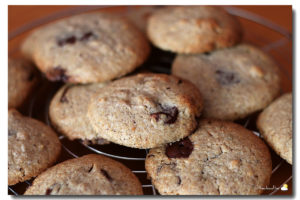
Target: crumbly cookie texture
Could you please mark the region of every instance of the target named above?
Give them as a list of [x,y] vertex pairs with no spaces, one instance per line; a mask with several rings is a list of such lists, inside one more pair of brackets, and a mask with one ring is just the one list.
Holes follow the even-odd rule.
[[190,54],[206,52],[221,48],[232,46],[241,41],[242,37],[242,28],[237,19],[230,15],[220,7],[213,6],[168,6],[170,7],[163,8],[152,14],[148,19],[147,34],[151,42],[156,46],[162,49],[179,53]]
[[279,68],[273,60],[263,52],[253,46],[247,44],[243,44],[231,48],[215,51],[209,54],[187,55],[178,55],[174,61],[172,67],[172,74],[189,80],[197,86],[203,96],[204,102],[204,107],[203,116],[207,118],[212,118],[228,120],[234,120],[245,117],[252,113],[265,108],[280,93],[280,75]]
[[92,127],[87,117],[88,102],[92,96],[100,92],[102,88],[107,84],[105,83],[95,83],[93,84],[84,85],[80,85],[68,84],[63,86],[55,95],[51,102],[49,109],[49,114],[52,124],[57,131],[65,135],[72,140],[76,139],[80,139],[84,141],[89,142],[100,144],[108,144],[109,142],[101,138],[101,133],[97,133]]
[[123,164],[101,155],[90,154],[85,156],[65,161],[49,169],[36,178],[31,186],[26,190],[25,195],[142,195],[143,193],[141,184],[137,177],[126,167]]
[[56,134],[52,129],[41,122],[31,118],[23,116],[17,111],[14,109],[10,109],[8,112],[8,185],[13,185],[17,183],[22,182],[38,175],[48,167],[52,165],[56,160],[60,154],[61,146],[60,142]]
[[292,93],[288,93],[283,95],[270,104],[259,116],[257,122],[257,126],[264,139],[271,146],[274,151],[289,163],[292,164],[293,162],[292,156],[293,136],[293,116],[292,111],[293,113],[292,100]]
[[265,187],[269,184],[272,168],[271,158],[267,147],[262,140],[243,127],[239,125],[229,122],[213,120],[201,120],[198,128],[195,133],[184,139],[178,142],[161,146],[150,150],[145,162],[145,166],[148,174],[159,193],[163,195],[253,195],[260,194],[263,190],[260,188]]
[[103,138],[108,140],[125,146],[137,148],[149,148],[161,145],[165,143],[177,141],[193,132],[197,125],[197,120],[196,118],[200,116],[202,108],[202,100],[201,95],[197,88],[191,83],[185,80],[170,75],[147,73],[123,78],[115,81],[108,85],[98,94],[92,98],[89,105],[88,116],[93,128],[100,133]]
[[22,105],[35,86],[38,80],[38,75],[37,71],[33,65],[33,64],[28,61],[24,59],[17,59],[9,58],[8,63],[8,107],[11,108],[16,108]]
[[144,62],[149,53],[150,49],[147,39],[137,28],[124,18],[106,13],[89,13],[66,18],[42,27],[32,32],[23,44],[22,49],[23,53],[34,61],[38,67],[46,76],[50,81],[60,81],[78,83],[103,82],[120,77],[132,71]]

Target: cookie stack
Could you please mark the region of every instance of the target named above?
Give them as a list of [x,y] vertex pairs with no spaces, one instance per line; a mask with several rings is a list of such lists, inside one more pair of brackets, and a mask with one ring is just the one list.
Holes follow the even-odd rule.
[[[258,49],[248,44],[238,44],[242,38],[242,28],[238,21],[219,7],[203,6],[173,6],[168,7],[144,9],[148,16],[132,22],[126,19],[107,13],[91,13],[66,18],[40,28],[31,33],[22,45],[22,51],[50,81],[61,81],[67,83],[54,95],[49,108],[49,115],[52,125],[56,131],[65,135],[68,139],[103,145],[111,142],[131,148],[147,149],[151,148],[145,162],[147,172],[157,190],[163,195],[205,195],[260,194],[263,188],[269,184],[272,168],[271,158],[268,148],[262,140],[243,127],[230,121],[243,118],[268,106],[280,92],[279,69],[271,58]],[[143,194],[141,184],[135,175],[121,163],[100,155],[88,155],[63,162],[41,173],[44,169],[33,175],[38,176],[25,194],[114,194],[139,195]],[[281,147],[280,140],[273,137],[275,130],[277,137],[281,134],[281,124],[276,127],[269,122],[270,114],[276,121],[291,120],[291,109],[281,115],[271,115],[278,105],[270,105],[259,118],[258,125],[267,141],[276,152],[291,163],[291,151],[288,146]],[[178,53],[172,65],[172,74],[142,73],[132,72],[146,61],[150,51],[149,41],[160,50]],[[292,131],[291,127],[282,133],[291,137]]]

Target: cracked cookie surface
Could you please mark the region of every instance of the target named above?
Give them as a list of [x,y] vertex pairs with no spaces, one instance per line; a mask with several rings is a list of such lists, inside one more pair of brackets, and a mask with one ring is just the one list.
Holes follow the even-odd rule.
[[221,48],[232,46],[240,41],[242,37],[242,29],[238,21],[221,8],[216,6],[167,6],[169,7],[159,9],[150,16],[148,20],[147,33],[150,40],[154,45],[162,49],[185,54],[206,52]]
[[268,56],[263,52],[253,46],[246,44],[242,44],[231,48],[215,51],[208,54],[188,55],[178,55],[172,65],[172,74],[189,80],[195,84],[199,89],[203,97],[204,105],[203,116],[207,118],[212,118],[226,120],[234,120],[246,117],[250,114],[266,107],[280,92],[280,73],[277,64]]
[[41,122],[31,118],[23,116],[17,111],[14,109],[10,109],[8,112],[8,185],[13,185],[19,182],[22,182],[36,176],[49,167],[55,162],[59,155],[61,149],[61,145],[59,140],[56,134],[52,129]]
[[22,104],[26,99],[32,90],[36,85],[38,80],[38,75],[37,71],[33,65],[33,64],[26,60],[22,59],[14,59],[10,58],[8,61],[8,107],[11,108],[16,108],[22,105]]
[[137,177],[126,167],[121,163],[101,155],[90,154],[82,157],[71,159],[58,164],[52,167],[37,177],[25,193],[25,195],[142,195],[143,193],[141,184]]
[[262,193],[261,187],[265,187],[269,184],[272,168],[271,158],[267,147],[262,140],[243,127],[234,123],[214,120],[201,120],[198,129],[191,135],[178,142],[171,144],[166,144],[160,147],[151,149],[148,154],[145,163],[146,170],[154,185],[161,195],[253,195]]
[[292,157],[293,135],[293,118],[292,93],[288,93],[283,95],[270,104],[259,116],[257,122],[257,126],[264,139],[274,150],[278,154],[283,158],[289,163],[292,164],[293,160]]
[[102,138],[101,137],[101,133],[97,133],[92,127],[87,117],[88,104],[91,97],[101,91],[102,88],[105,87],[106,83],[93,83],[95,84],[81,85],[68,84],[59,89],[53,98],[50,105],[49,110],[49,116],[53,125],[57,131],[65,135],[72,140],[76,139],[80,139],[88,143],[90,142],[98,144],[105,144],[110,143]]
[[149,53],[150,49],[147,39],[137,28],[124,18],[106,13],[91,13],[68,17],[37,29],[30,34],[23,44],[22,50],[25,55],[33,60],[38,67],[46,76],[50,81],[61,81],[75,83],[82,83],[103,82],[120,77],[132,71],[144,62]]
[[88,116],[93,128],[100,133],[103,138],[121,145],[137,148],[151,148],[165,143],[177,141],[193,132],[197,125],[197,120],[196,118],[200,116],[202,108],[202,100],[201,95],[196,87],[188,81],[170,75],[149,73],[147,74],[139,74],[134,76],[122,78],[111,83],[101,90],[101,92],[92,98],[89,105]]

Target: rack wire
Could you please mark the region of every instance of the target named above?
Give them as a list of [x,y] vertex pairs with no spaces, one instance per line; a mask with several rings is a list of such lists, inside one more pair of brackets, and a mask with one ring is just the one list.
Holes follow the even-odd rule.
[[[123,147],[115,144],[103,145],[88,145],[80,141],[70,141],[63,135],[59,135],[63,150],[61,158],[59,158],[58,162],[77,157],[90,153],[101,154],[117,160],[128,166],[132,171],[141,180],[143,189],[145,194],[155,195],[159,194],[149,179],[147,179],[147,173],[144,168],[144,161],[149,149],[141,150]],[[266,44],[260,48],[266,52],[281,50],[280,49],[292,41],[292,35],[287,30],[262,17],[238,8],[226,6],[225,9],[233,15],[250,21],[267,28],[281,35],[281,36],[278,40],[266,43]],[[45,84],[38,89],[39,91],[34,94],[26,109],[25,113],[29,116],[40,119],[51,126],[48,116],[48,109],[51,98],[62,84],[51,84],[44,79]],[[83,6],[65,10],[37,20],[25,25],[10,33],[9,34],[9,40],[13,39],[37,26],[61,17],[104,8],[101,6],[97,6],[93,7],[87,6]],[[159,51],[154,49],[153,54],[160,57],[155,62],[151,61],[147,61],[142,68],[155,72],[162,73],[170,73],[170,65],[174,57],[171,53]],[[292,181],[292,167],[287,164],[284,160],[271,151],[273,164],[272,177],[275,177],[276,175],[283,166],[288,167],[291,171],[280,182],[280,187],[275,188],[273,191],[267,191],[263,194],[273,195],[277,194],[281,187],[285,184]],[[33,180],[33,179],[12,186],[8,186],[8,193],[12,195],[22,195],[28,186],[30,186]],[[255,124],[257,113],[245,119],[236,122],[251,130],[257,136],[263,138],[253,124]],[[44,102],[40,102],[39,90],[41,91],[48,87],[51,85],[52,90]],[[278,62],[282,72],[292,85],[292,78],[283,66]],[[14,49],[9,52],[10,55],[16,53],[17,49]],[[112,151],[112,149],[121,149],[121,151]],[[41,116],[40,108],[44,109]],[[38,102],[42,105],[37,106]],[[290,59],[289,63],[293,63]],[[134,168],[138,166],[138,169]]]

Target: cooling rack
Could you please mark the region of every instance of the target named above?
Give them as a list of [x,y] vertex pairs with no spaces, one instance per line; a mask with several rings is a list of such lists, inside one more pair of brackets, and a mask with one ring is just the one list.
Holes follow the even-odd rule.
[[[255,45],[271,55],[280,67],[282,79],[285,84],[282,87],[282,93],[292,90],[292,36],[290,32],[265,18],[250,12],[234,7],[226,6],[225,9],[230,13],[238,17],[245,29],[250,23],[258,28],[257,30],[263,30],[265,34],[258,34],[255,29],[245,31],[244,41]],[[144,161],[148,151],[147,149],[143,150],[124,147],[116,144],[100,145],[90,145],[78,140],[72,141],[68,140],[65,136],[58,133],[62,146],[62,152],[58,162],[92,153],[101,154],[112,158],[124,164],[132,170],[142,183],[144,194],[151,195],[160,195],[147,178],[147,174],[144,167]],[[25,105],[27,106],[19,109],[24,114],[36,118],[46,123],[51,126],[48,116],[48,108],[51,100],[55,93],[62,85],[62,83],[51,83],[42,77],[41,83],[35,92]],[[270,195],[292,194],[292,166],[287,163],[277,155],[270,149],[273,164],[271,180],[269,187],[265,190],[263,194]],[[64,10],[34,21],[15,30],[9,34],[9,42],[25,34],[29,31],[38,26],[59,18],[75,14],[107,8],[103,6],[82,6]],[[160,73],[170,73],[170,67],[175,55],[171,53],[162,51],[152,46],[152,51],[149,59],[136,71],[150,71]],[[255,113],[245,119],[235,121],[249,129],[258,137],[262,137],[256,128],[255,123],[258,113]],[[31,185],[33,179],[12,186],[8,186],[8,194],[13,195],[22,195],[25,191],[27,187]],[[125,15],[129,12],[132,12],[139,7],[127,7],[118,14]],[[19,52],[18,47],[9,49],[9,56],[15,57]],[[284,184],[288,184],[289,188],[289,192],[279,190]],[[269,40],[268,33],[276,34],[276,40]]]

